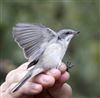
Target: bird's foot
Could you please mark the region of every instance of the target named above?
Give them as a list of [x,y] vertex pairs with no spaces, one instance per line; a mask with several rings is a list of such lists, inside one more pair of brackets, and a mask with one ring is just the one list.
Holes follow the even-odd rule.
[[71,61],[67,61],[66,66],[67,64],[67,71],[70,71],[68,70],[74,66],[72,62]]

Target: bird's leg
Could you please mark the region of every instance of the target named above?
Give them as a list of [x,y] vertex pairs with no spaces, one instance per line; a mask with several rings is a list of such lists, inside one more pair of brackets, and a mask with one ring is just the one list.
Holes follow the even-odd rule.
[[71,61],[67,61],[67,63],[59,62],[61,63],[57,64],[59,65],[54,68],[59,69],[63,64],[67,66],[67,67],[66,71],[70,71],[68,70],[74,66],[74,65]]
[[69,71],[69,69],[73,67],[73,63],[71,61],[67,61],[66,66],[67,64],[67,71]]

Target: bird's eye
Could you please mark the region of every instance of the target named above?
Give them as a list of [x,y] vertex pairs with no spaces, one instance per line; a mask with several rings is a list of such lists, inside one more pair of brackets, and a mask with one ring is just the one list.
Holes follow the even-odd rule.
[[66,35],[71,34],[71,32],[67,32],[65,33]]

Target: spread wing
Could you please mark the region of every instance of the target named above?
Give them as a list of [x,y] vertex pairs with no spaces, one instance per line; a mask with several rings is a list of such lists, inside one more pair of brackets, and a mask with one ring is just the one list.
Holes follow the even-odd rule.
[[48,28],[43,25],[30,24],[24,23],[18,23],[13,29],[13,36],[15,40],[23,50],[25,54],[26,57],[30,62],[38,59],[39,57],[43,52],[46,47],[46,46],[50,40],[51,41],[53,38],[57,37],[57,34],[52,30]]

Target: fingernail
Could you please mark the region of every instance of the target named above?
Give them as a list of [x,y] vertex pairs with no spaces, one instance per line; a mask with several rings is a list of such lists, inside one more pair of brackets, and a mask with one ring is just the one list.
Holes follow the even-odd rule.
[[66,71],[67,66],[64,64],[62,64],[59,69],[60,69],[60,70],[62,73]]
[[46,82],[50,81],[49,77],[45,77],[42,79],[44,80],[42,81],[48,83]]
[[38,90],[39,89],[39,85],[33,83],[31,86],[32,89]]
[[69,78],[70,76],[68,72],[65,72],[64,75],[63,73],[60,79],[60,80],[62,83],[66,82]]

